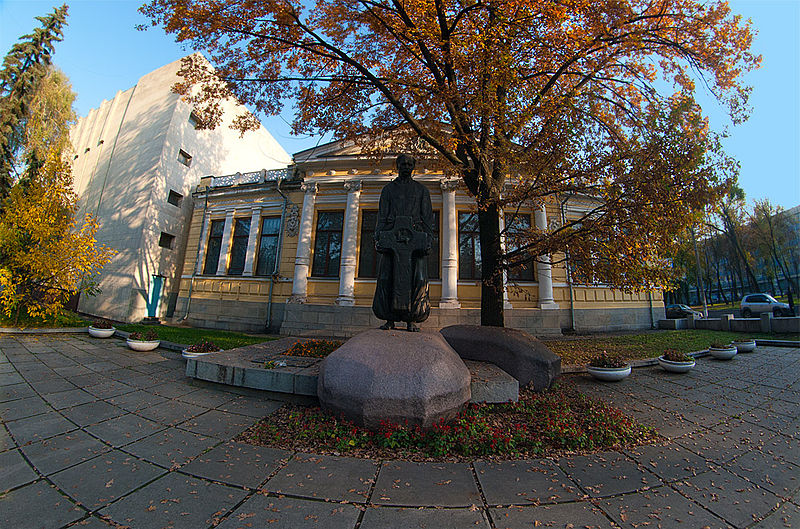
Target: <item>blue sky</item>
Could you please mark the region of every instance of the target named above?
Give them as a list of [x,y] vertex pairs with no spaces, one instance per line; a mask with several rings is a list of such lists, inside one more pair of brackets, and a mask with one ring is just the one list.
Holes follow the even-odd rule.
[[[730,3],[734,11],[752,19],[758,32],[753,49],[763,55],[762,69],[749,74],[746,81],[753,86],[751,118],[745,124],[732,127],[723,110],[709,99],[704,108],[715,130],[727,129],[730,136],[725,142],[726,151],[741,162],[740,183],[745,190],[749,201],[765,198],[787,209],[800,204],[800,0],[735,0]],[[182,48],[156,27],[144,32],[134,30],[135,25],[148,22],[136,10],[143,1],[117,0],[72,0],[64,41],[56,47],[55,62],[69,76],[78,95],[76,106],[79,115],[85,115],[104,100],[112,98],[117,91],[132,87],[141,76],[192,51]],[[37,0],[0,0],[0,52],[4,55],[21,35],[30,31],[37,24],[33,17],[50,12],[56,3]],[[261,119],[265,126],[289,153],[293,153],[312,146],[321,140],[317,137],[296,137],[291,135],[288,123],[279,116]]]

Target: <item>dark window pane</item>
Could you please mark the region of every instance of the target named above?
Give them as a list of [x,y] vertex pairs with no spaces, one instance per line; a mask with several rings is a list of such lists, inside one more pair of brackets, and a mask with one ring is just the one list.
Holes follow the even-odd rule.
[[210,234],[213,237],[222,237],[224,230],[224,220],[214,220],[211,225]]
[[224,220],[213,220],[211,223],[209,239],[206,250],[206,255],[203,272],[205,274],[211,275],[216,274],[217,270],[221,247],[222,235],[224,231]]
[[427,260],[428,261],[427,265],[429,279],[440,279],[439,248],[439,243],[440,237],[439,224],[440,214],[438,210],[433,212],[434,217],[433,226],[433,238],[432,247]]
[[377,253],[374,247],[374,231],[377,220],[377,211],[362,211],[362,218],[360,240],[359,265],[359,272],[358,276],[361,278],[377,278]]
[[271,275],[275,270],[275,266],[277,255],[280,224],[280,217],[266,217],[262,219],[262,227],[255,275]]
[[343,211],[323,211],[318,214],[316,235],[314,249],[314,255],[312,267],[312,276],[321,277],[338,277],[341,254],[343,215]]
[[459,279],[481,279],[481,265],[480,244],[477,219],[477,215],[472,213],[459,213]]
[[228,275],[242,275],[245,263],[250,229],[250,219],[236,219],[231,250],[230,264],[228,271]]
[[[506,238],[507,250],[510,252],[523,246],[526,241],[526,233],[531,227],[531,219],[529,214],[513,214],[506,217],[509,221]],[[509,279],[525,281],[533,281],[534,277],[534,262],[532,258],[519,265],[509,270]]]

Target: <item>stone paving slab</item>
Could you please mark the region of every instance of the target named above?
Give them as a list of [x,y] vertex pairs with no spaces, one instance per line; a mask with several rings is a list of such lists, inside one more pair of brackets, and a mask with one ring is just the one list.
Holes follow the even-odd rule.
[[0,514],[0,527],[9,528],[42,529],[50,529],[57,528],[84,517],[85,511],[74,504],[54,488],[44,481],[39,481],[7,493],[2,499]]
[[68,432],[78,429],[76,425],[57,412],[53,411],[47,413],[6,423],[6,425],[18,445],[22,445],[56,436]]
[[666,528],[675,527],[685,527],[711,529],[727,529],[731,527],[728,523],[711,513],[695,504],[690,500],[668,487],[658,487],[641,493],[619,496],[601,502],[600,506],[620,527],[629,528],[636,528],[657,526]]
[[108,444],[115,447],[121,447],[165,429],[166,427],[160,424],[135,414],[129,413],[95,424],[87,426],[85,430],[91,434],[101,439]]
[[[356,525],[361,511],[356,507],[352,505],[298,499],[267,496],[260,494],[255,494],[246,501],[219,525],[217,529],[251,529],[255,528],[284,529],[312,528],[327,529],[351,529]],[[365,529],[369,526],[362,525]]]
[[63,434],[41,441],[25,445],[21,449],[37,471],[44,475],[48,475],[84,461],[91,459],[104,452],[109,451],[110,447],[81,430],[75,431]]
[[429,509],[409,508],[378,507],[367,509],[364,514],[361,527],[375,529],[462,529],[466,528],[489,529],[490,527],[486,514],[478,509],[463,508],[459,509]]
[[760,451],[751,451],[739,457],[727,465],[726,469],[771,492],[782,498],[789,498],[800,490],[800,467],[794,464]]
[[688,477],[710,470],[712,464],[704,458],[675,443],[671,443],[666,445],[662,444],[647,445],[626,450],[626,454],[634,460],[641,466],[656,474],[662,481],[669,482]]
[[294,455],[290,451],[229,441],[218,446],[196,458],[191,462],[181,468],[182,472],[228,484],[255,489],[264,483],[276,470],[287,462]]
[[745,527],[762,518],[782,502],[773,494],[726,470],[718,468],[702,474],[676,482],[673,486],[683,495],[692,499],[722,519],[736,527]]
[[46,413],[52,411],[52,407],[38,396],[29,397],[8,401],[0,404],[0,416],[5,421],[12,421]]
[[479,484],[488,505],[519,505],[556,503],[577,500],[583,495],[576,484],[566,476],[560,468],[550,460],[543,459],[532,461],[511,461],[495,462],[477,461],[473,464]]
[[0,453],[0,494],[7,490],[12,489],[31,482],[38,478],[38,474],[32,469],[19,450],[15,449]]
[[166,470],[141,460],[118,450],[114,450],[52,475],[50,479],[65,493],[91,511],[97,510],[160,476],[166,474]]
[[635,461],[618,452],[604,452],[596,454],[570,457],[560,460],[559,464],[563,471],[592,497],[604,497],[651,488],[662,484],[658,477],[646,470],[641,469]]
[[387,461],[382,465],[371,501],[375,505],[413,506],[467,507],[481,503],[481,498],[469,465],[457,463],[412,462],[400,461]]
[[125,446],[125,451],[133,454],[147,461],[155,463],[168,468],[177,468],[196,456],[219,443],[219,439],[193,433],[175,428],[169,428]]
[[490,514],[495,528],[500,529],[528,529],[533,527],[552,528],[564,528],[572,526],[572,528],[609,529],[616,529],[603,511],[587,502],[524,507],[512,507],[504,509],[490,509]]
[[[80,335],[0,336],[0,375],[0,400],[3,422],[0,426],[0,484],[9,490],[0,496],[0,527],[30,527],[33,518],[47,528],[111,526],[99,516],[110,514],[115,523],[139,529],[153,527],[318,527],[370,529],[392,527],[555,527],[752,527],[769,528],[800,526],[800,420],[795,411],[800,400],[800,349],[763,348],[728,363],[701,358],[695,370],[685,376],[667,376],[657,368],[639,369],[621,384],[599,384],[580,374],[567,377],[586,393],[616,405],[668,436],[661,443],[615,452],[529,461],[453,463],[416,463],[321,456],[239,444],[231,440],[245,426],[279,408],[282,403],[218,386],[198,385],[186,377],[178,354],[158,350],[140,357],[129,352],[121,341],[99,341]],[[47,475],[43,480],[31,464]]]
[[108,516],[117,523],[139,529],[161,529],[165,527],[185,528],[206,527],[210,526],[226,512],[240,502],[246,495],[245,491],[195,478],[178,473],[170,473],[101,510],[99,514]]
[[75,424],[84,427],[99,423],[106,420],[126,414],[126,411],[110,404],[104,401],[94,401],[63,410],[62,414]]
[[374,461],[345,457],[325,456],[313,454],[296,454],[280,472],[263,486],[263,490],[281,494],[336,501],[366,502],[378,471],[378,463]]
[[222,439],[227,439],[235,437],[248,428],[255,422],[255,418],[242,415],[216,410],[209,410],[180,424],[180,428],[192,432],[215,437]]

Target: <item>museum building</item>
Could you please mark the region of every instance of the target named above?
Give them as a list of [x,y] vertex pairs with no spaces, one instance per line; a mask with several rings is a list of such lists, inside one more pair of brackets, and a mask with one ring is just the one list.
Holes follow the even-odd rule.
[[[382,187],[397,176],[393,155],[389,153],[380,160],[362,153],[353,142],[336,141],[294,154],[294,164],[284,171],[258,171],[202,178],[192,195],[193,206],[176,305],[171,321],[212,328],[297,335],[347,337],[382,324],[372,313],[371,306],[376,283],[376,253],[372,239]],[[598,283],[580,284],[572,280],[567,259],[545,256],[505,275],[505,326],[526,330],[534,335],[559,334],[564,330],[585,331],[649,328],[664,314],[661,292],[626,293]],[[435,239],[428,259],[431,317],[420,325],[424,329],[436,329],[453,324],[480,324],[480,249],[475,203],[458,179],[449,178],[429,162],[419,160],[413,178],[429,188],[435,218]],[[577,199],[514,212],[515,227],[546,229],[548,225],[579,217],[591,205]]]

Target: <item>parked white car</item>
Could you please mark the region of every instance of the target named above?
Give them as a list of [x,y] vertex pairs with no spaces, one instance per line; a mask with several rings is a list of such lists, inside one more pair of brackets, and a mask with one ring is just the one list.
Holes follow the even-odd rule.
[[741,315],[745,318],[749,318],[754,314],[758,314],[766,312],[772,312],[776,317],[783,316],[793,316],[788,304],[780,302],[768,294],[762,293],[750,294],[744,297],[741,302]]

